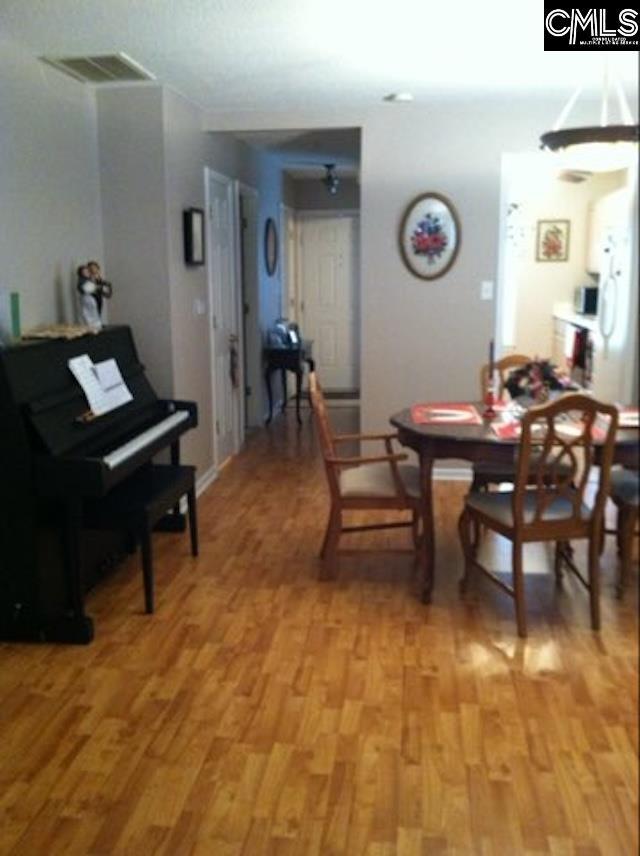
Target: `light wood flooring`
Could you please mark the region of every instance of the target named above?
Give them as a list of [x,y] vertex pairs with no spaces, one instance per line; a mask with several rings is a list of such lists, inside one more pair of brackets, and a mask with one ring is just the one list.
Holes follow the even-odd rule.
[[[343,557],[337,582],[317,582],[317,557],[328,507],[324,476],[307,413],[299,431],[291,414],[252,436],[244,453],[231,463],[199,501],[201,556],[191,559],[186,535],[156,535],[156,615],[144,615],[139,558],[134,557],[88,596],[88,611],[96,620],[97,638],[89,647],[0,645],[0,854],[37,854],[248,854],[338,854],[380,856],[447,853],[508,854],[636,854],[638,848],[637,581],[621,604],[613,594],[615,551],[609,542],[604,562],[603,630],[591,633],[586,593],[570,578],[558,593],[548,572],[548,550],[534,547],[527,554],[529,639],[517,639],[511,602],[487,581],[477,580],[463,602],[456,591],[462,563],[455,526],[465,486],[457,482],[437,485],[438,568],[433,605],[421,605],[409,552],[350,552]],[[408,547],[405,533],[398,531],[352,536],[353,547]],[[488,537],[484,550],[494,566],[509,559],[501,544]],[[354,429],[357,414],[345,408],[334,410],[338,430]]]

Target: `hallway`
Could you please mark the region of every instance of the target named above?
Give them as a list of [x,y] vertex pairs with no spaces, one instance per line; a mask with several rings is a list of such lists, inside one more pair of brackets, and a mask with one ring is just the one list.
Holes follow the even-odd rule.
[[[530,638],[517,639],[511,601],[484,581],[476,580],[465,602],[456,593],[462,563],[455,525],[466,485],[440,482],[436,487],[438,562],[434,603],[421,604],[405,532],[352,535],[353,547],[401,547],[405,552],[349,552],[342,558],[338,581],[318,583],[318,558],[328,506],[324,472],[307,410],[300,430],[292,409],[255,435],[199,500],[201,556],[192,560],[185,535],[156,535],[156,614],[144,616],[139,556],[132,557],[88,596],[88,611],[96,620],[96,640],[88,647],[0,645],[1,854],[255,854],[339,854],[377,856],[459,853],[629,854],[637,850],[637,582],[621,604],[613,594],[615,551],[610,543],[604,556],[603,629],[599,636],[590,632],[587,596],[571,578],[559,594],[545,569],[547,553],[531,553],[527,583]],[[346,406],[332,411],[338,432],[357,430],[357,411]],[[490,539],[485,548],[503,561],[507,555]]]

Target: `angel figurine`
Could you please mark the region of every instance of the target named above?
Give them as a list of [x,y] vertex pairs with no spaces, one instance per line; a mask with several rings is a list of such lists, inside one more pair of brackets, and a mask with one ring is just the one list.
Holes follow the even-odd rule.
[[78,267],[77,272],[78,277],[77,288],[79,295],[81,317],[85,324],[95,329],[100,329],[103,324],[103,313],[104,301],[112,296],[112,285],[102,278],[100,266],[97,261],[91,261]]

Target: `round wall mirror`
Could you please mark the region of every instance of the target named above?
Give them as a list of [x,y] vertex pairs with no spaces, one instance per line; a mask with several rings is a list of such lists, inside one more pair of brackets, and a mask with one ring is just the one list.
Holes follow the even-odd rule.
[[266,220],[264,238],[264,246],[265,264],[268,275],[273,276],[276,270],[278,259],[278,238],[276,225],[274,220],[271,217]]

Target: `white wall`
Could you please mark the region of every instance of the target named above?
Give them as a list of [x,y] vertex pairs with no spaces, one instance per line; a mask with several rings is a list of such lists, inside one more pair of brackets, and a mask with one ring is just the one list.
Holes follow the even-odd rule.
[[[362,266],[362,373],[363,425],[366,430],[387,427],[390,414],[415,402],[429,400],[463,400],[478,397],[478,368],[486,358],[494,321],[494,302],[480,300],[480,281],[496,279],[499,211],[500,157],[505,147],[534,147],[544,120],[553,110],[536,110],[534,105],[508,105],[484,100],[452,101],[401,111],[392,124],[388,111],[379,110],[366,121],[362,136],[361,188]],[[447,196],[457,209],[461,225],[461,246],[455,265],[440,279],[425,282],[414,277],[403,265],[398,250],[398,228],[405,207],[418,193],[434,190]]]
[[43,64],[16,45],[0,39],[0,286],[20,293],[23,329],[40,323],[75,320],[75,272],[78,265],[92,258],[100,260],[103,256],[95,101],[91,90]]
[[[207,161],[207,135],[201,132],[200,112],[185,99],[166,89],[163,93],[163,127],[165,151],[166,209],[166,237],[168,256],[168,280],[170,300],[171,348],[173,375],[173,395],[178,398],[197,401],[199,409],[199,427],[185,435],[183,449],[185,459],[196,463],[201,474],[213,464],[213,411],[209,327],[207,266],[192,267],[185,265],[182,216],[185,209],[192,207],[205,208],[204,183],[204,166]],[[206,311],[202,314],[194,313],[194,302],[199,300]]]
[[[207,268],[185,266],[183,252],[182,212],[189,207],[205,208],[204,166],[256,188],[260,193],[258,263],[259,279],[258,334],[260,338],[280,313],[281,265],[273,276],[267,275],[262,248],[262,237],[267,216],[278,220],[283,191],[281,167],[273,156],[263,155],[227,135],[204,133],[200,110],[178,94],[156,85],[105,90],[98,92],[100,159],[103,192],[105,268],[114,285],[110,320],[130,324],[151,380],[159,395],[196,400],[199,407],[199,426],[184,441],[184,458],[195,463],[201,475],[213,466],[213,441],[214,403],[212,399],[209,311],[199,314],[194,311],[196,300],[208,307]],[[264,410],[262,385],[257,379],[253,386],[259,399],[258,413]]]
[[167,233],[167,212],[165,198],[165,161],[162,112],[162,89],[156,86],[98,90],[99,142],[103,213],[105,273],[115,288],[109,311],[110,322],[131,324],[137,346],[151,383],[160,397],[171,397],[174,391]]

